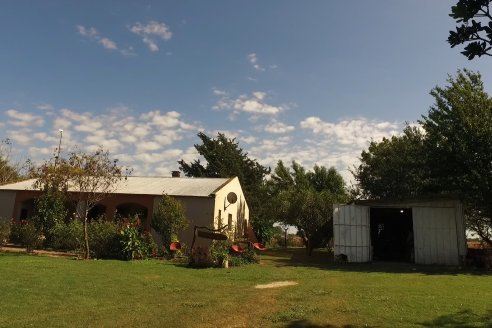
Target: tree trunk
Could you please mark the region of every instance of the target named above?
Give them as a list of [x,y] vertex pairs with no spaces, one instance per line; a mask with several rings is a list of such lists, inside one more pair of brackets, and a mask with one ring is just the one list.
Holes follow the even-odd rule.
[[84,224],[84,234],[85,246],[85,250],[84,259],[89,259],[89,253],[90,255],[88,232],[88,218],[87,220],[88,211],[85,211]]

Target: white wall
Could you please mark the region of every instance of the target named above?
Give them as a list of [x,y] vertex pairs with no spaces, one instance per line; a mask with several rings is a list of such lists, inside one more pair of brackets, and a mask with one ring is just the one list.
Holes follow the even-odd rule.
[[363,262],[371,260],[363,251],[369,246],[363,236],[370,235],[370,225],[369,211],[370,207],[405,208],[412,208],[414,239],[415,262],[421,264],[433,264],[458,265],[466,255],[466,239],[462,204],[458,201],[423,201],[418,202],[384,203],[379,202],[365,205],[334,205],[334,233],[335,255],[343,254],[347,255],[350,262]]

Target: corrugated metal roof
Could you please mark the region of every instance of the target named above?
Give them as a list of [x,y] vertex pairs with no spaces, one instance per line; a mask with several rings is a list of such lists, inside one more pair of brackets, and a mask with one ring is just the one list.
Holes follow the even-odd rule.
[[[122,194],[161,195],[164,193],[174,196],[184,196],[207,197],[213,194],[228,182],[230,178],[183,178],[161,177],[130,177],[119,182],[117,190],[113,193]],[[33,187],[34,179],[31,179],[16,183],[0,186],[0,190],[11,190],[15,191],[22,190],[35,190]]]

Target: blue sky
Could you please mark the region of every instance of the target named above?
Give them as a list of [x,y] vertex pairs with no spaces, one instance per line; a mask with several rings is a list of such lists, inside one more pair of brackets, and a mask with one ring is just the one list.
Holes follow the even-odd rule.
[[489,75],[492,60],[486,58],[469,61],[445,41],[455,22],[447,15],[455,1],[276,1],[48,1],[16,1],[2,1],[0,13],[0,114],[0,139],[11,138],[17,160],[30,158],[37,162],[48,158],[57,144],[60,129],[64,130],[62,149],[78,147],[88,152],[101,144],[124,164],[134,167],[134,175],[169,175],[180,159],[190,160],[198,157],[192,145],[198,142],[197,131],[213,136],[219,131],[237,139],[241,146],[262,164],[274,166],[277,160],[295,160],[310,168],[314,164],[337,167],[346,178],[350,176],[348,168],[357,163],[357,157],[371,139],[377,140],[400,132],[405,122],[415,122],[433,103],[428,91],[436,85],[444,85],[448,74],[465,67],[482,72],[487,89],[491,91],[492,81]]

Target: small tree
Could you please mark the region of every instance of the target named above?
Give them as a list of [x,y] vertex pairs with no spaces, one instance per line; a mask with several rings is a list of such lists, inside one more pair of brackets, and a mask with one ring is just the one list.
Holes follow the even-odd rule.
[[333,204],[339,202],[346,202],[348,198],[343,179],[334,167],[327,169],[322,166],[315,166],[312,171],[306,171],[302,166],[295,162],[292,163],[292,168],[286,167],[280,160],[269,183],[271,191],[272,215],[277,221],[296,226],[302,235],[309,256],[314,248],[320,246],[323,240],[327,241],[333,235],[332,230]]
[[48,242],[52,242],[51,237],[53,229],[58,223],[62,223],[67,215],[68,211],[65,205],[66,196],[63,191],[53,186],[45,186],[41,195],[35,201],[35,212],[32,220],[37,229],[45,236]]
[[169,247],[170,243],[177,240],[177,236],[179,232],[187,228],[188,222],[182,204],[174,198],[165,194],[162,197],[157,209],[153,216],[151,224],[152,228],[161,235],[163,243],[166,247]]
[[49,161],[37,169],[37,178],[36,185],[44,187],[44,189],[50,191],[52,187],[58,191],[71,192],[73,197],[78,203],[76,214],[78,219],[84,221],[84,235],[85,251],[84,258],[89,258],[90,252],[89,246],[88,225],[88,212],[100,201],[116,190],[119,182],[131,172],[128,168],[123,175],[123,168],[117,164],[118,160],[112,160],[108,152],[100,148],[92,153],[84,153],[80,151],[71,151],[66,159],[55,156]]
[[9,138],[0,141],[0,185],[6,184],[18,181],[21,177],[20,170],[21,170],[20,165],[12,163],[11,159],[12,143]]

